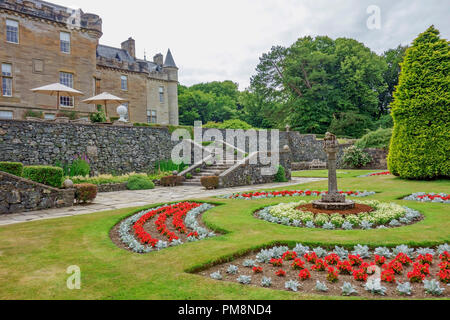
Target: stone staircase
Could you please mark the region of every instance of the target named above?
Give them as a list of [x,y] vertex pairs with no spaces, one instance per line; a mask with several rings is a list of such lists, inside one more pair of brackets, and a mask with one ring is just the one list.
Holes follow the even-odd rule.
[[[238,157],[239,152],[242,154],[242,151],[239,151],[234,147],[227,145],[220,141],[221,142],[216,142],[208,146],[208,150],[214,155],[214,158],[204,159],[206,166],[200,166],[196,168],[192,167],[187,171],[192,175],[192,179],[186,179],[183,185],[192,186],[201,186],[201,178],[208,176],[218,176],[235,165],[239,162]],[[188,174],[184,174],[185,177]]]

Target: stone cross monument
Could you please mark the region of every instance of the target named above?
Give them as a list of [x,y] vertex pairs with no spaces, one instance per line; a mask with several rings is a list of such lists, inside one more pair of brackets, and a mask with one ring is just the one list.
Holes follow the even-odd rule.
[[337,178],[337,154],[339,150],[339,144],[335,135],[327,133],[324,140],[324,149],[327,154],[328,158],[328,194],[323,196],[321,201],[317,201],[313,203],[314,208],[318,209],[331,210],[344,210],[353,209],[355,206],[354,202],[350,201],[346,201],[345,195],[339,193],[338,189]]

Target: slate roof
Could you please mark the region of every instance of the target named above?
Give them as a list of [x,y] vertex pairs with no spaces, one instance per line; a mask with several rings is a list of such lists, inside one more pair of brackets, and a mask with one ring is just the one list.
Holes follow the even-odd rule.
[[169,48],[168,50],[164,64],[164,67],[170,67],[177,68],[177,67],[174,60],[171,52]]
[[115,59],[121,61],[125,61],[129,63],[134,63],[136,62],[134,58],[125,50],[117,48],[115,48],[103,45],[98,45],[97,50],[97,56],[99,56],[110,59]]

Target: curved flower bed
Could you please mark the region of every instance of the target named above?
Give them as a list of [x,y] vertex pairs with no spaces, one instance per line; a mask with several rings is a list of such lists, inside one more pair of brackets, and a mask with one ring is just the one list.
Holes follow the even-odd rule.
[[379,176],[385,176],[390,175],[392,174],[388,171],[384,172],[381,172],[368,174],[366,175],[360,176],[360,178],[370,177]]
[[297,227],[310,228],[322,228],[328,230],[334,230],[339,229],[343,230],[362,229],[367,230],[375,228],[381,229],[399,227],[420,221],[423,217],[419,212],[406,207],[393,203],[384,203],[377,201],[356,201],[356,203],[367,205],[375,209],[372,212],[355,215],[342,215],[338,213],[332,215],[326,214],[314,214],[310,212],[301,211],[296,208],[309,202],[304,201],[300,201],[293,203],[282,203],[275,206],[267,207],[254,214],[259,218],[268,222]]
[[[259,192],[239,193],[221,196],[218,198],[228,199],[251,200],[284,197],[289,197],[308,196],[317,197],[328,194],[328,191],[294,190],[289,191],[273,191],[269,192],[263,191]],[[358,191],[340,191],[340,193],[352,197],[359,197],[359,198],[371,196],[376,194],[376,192],[370,192],[366,191],[362,192]]]
[[424,193],[415,193],[405,198],[404,200],[411,201],[425,202],[440,203],[450,204],[450,195],[443,193],[439,194],[431,193],[430,194]]
[[450,277],[450,246],[446,244],[431,248],[411,248],[406,245],[401,245],[394,248],[380,247],[373,249],[363,245],[357,245],[352,249],[335,246],[334,249],[319,247],[313,248],[298,243],[292,250],[286,246],[281,246],[262,250],[257,253],[251,253],[234,261],[218,265],[201,272],[203,276],[218,280],[237,282],[243,285],[252,285],[281,290],[298,291],[337,296],[363,296],[367,297],[380,296],[447,297]]
[[[152,209],[140,212],[124,220],[119,227],[118,232],[121,242],[130,250],[137,253],[148,253],[157,250],[161,250],[173,246],[184,244],[180,239],[180,234],[187,234],[187,241],[192,242],[202,240],[209,237],[214,237],[215,233],[207,230],[199,225],[197,219],[202,213],[214,207],[209,204],[192,203],[184,202],[172,205],[167,205]],[[144,227],[147,224],[156,217],[154,224],[160,236],[153,235],[146,231]],[[177,231],[170,231],[171,228]]]

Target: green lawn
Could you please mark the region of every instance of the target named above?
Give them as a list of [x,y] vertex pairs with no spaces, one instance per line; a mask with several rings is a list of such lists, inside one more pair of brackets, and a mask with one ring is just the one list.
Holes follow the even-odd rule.
[[[387,170],[337,170],[337,174],[338,178],[354,178],[365,175],[378,172],[384,172]],[[328,176],[328,170],[306,170],[304,171],[297,171],[293,172],[293,176],[295,177],[316,178],[327,178]]]
[[[82,216],[28,223],[0,228],[0,299],[314,299],[323,297],[252,287],[244,287],[238,284],[218,282],[186,272],[227,258],[251,249],[280,242],[293,245],[297,242],[324,246],[366,244],[372,246],[384,245],[391,246],[402,244],[421,246],[437,245],[450,241],[449,205],[427,203],[407,202],[398,199],[411,193],[421,191],[450,193],[450,181],[418,182],[383,176],[364,179],[350,178],[340,180],[340,189],[379,191],[377,195],[367,198],[396,202],[421,211],[427,219],[417,224],[397,229],[362,231],[332,231],[303,229],[271,224],[254,218],[251,213],[266,205],[295,200],[291,198],[282,198],[252,201],[238,200],[206,199],[211,202],[223,204],[206,213],[204,219],[208,226],[226,232],[222,236],[145,255],[138,255],[118,248],[111,242],[108,233],[113,226],[140,208],[125,209]],[[82,274],[82,290],[69,291],[66,287],[66,268],[73,265],[80,266]],[[306,185],[294,186],[289,189],[311,189],[326,190],[326,180]],[[337,300],[343,297],[330,297]]]

